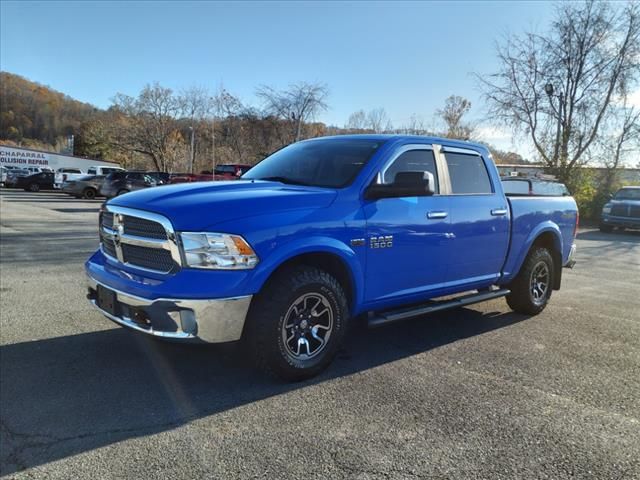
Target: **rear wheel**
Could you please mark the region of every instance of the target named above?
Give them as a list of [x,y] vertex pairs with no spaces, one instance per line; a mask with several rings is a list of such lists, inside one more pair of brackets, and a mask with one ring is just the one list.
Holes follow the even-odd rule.
[[599,228],[600,231],[605,233],[609,233],[613,231],[613,227],[609,225],[601,224],[600,223]]
[[38,192],[40,191],[40,187],[39,184],[35,183],[33,183],[29,185],[28,190],[32,192]]
[[519,273],[509,286],[511,292],[506,298],[508,304],[515,312],[531,315],[535,315],[541,312],[546,306],[551,295],[554,275],[554,262],[551,254],[546,248],[538,247],[531,250],[521,268]]
[[346,331],[349,313],[345,293],[339,282],[328,273],[315,267],[299,266],[285,271],[273,278],[255,300],[249,313],[247,329],[247,342],[259,368],[268,373],[289,381],[298,381],[315,376],[329,365],[337,353]]
[[124,189],[122,189],[117,192],[117,196],[118,196],[128,193],[128,190]]
[[88,199],[95,199],[96,195],[96,190],[92,188],[88,187],[83,192],[83,198]]

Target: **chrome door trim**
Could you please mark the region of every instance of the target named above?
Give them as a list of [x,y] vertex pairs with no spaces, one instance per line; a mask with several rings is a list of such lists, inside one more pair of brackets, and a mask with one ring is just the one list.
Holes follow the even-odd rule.
[[[400,147],[394,151],[392,155],[384,164],[376,176],[376,184],[383,184],[383,179],[386,172],[390,167],[395,160],[402,154],[408,151],[415,150],[426,150],[433,151],[433,145],[429,144],[408,144]],[[440,173],[438,170],[438,165],[436,161],[436,172],[438,176],[438,184],[440,184]],[[439,195],[439,192],[434,195]]]

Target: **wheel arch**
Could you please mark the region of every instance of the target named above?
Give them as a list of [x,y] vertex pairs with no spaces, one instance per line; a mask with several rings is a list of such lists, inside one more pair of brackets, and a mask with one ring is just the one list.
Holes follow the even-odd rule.
[[560,290],[562,271],[562,234],[558,226],[551,222],[547,222],[541,225],[530,234],[518,259],[517,267],[514,271],[517,276],[528,254],[536,247],[543,247],[550,251],[554,264],[554,269],[553,290]]
[[306,265],[313,266],[326,271],[337,279],[345,291],[351,313],[357,311],[357,306],[361,304],[363,292],[363,273],[358,259],[355,253],[345,245],[333,239],[325,239],[319,242],[309,238],[305,243],[294,248],[286,246],[278,250],[283,251],[286,247],[287,253],[282,255],[270,255],[269,265],[263,265],[263,267],[253,280],[256,291],[261,291],[269,281],[284,270],[300,265]]

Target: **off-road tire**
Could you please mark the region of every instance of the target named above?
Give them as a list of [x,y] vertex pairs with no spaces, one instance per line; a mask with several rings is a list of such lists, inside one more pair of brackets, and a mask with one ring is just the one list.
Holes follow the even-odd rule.
[[88,187],[84,189],[82,196],[85,199],[95,199],[97,193],[95,189],[90,187]]
[[[512,292],[506,296],[506,301],[511,309],[519,313],[530,315],[536,315],[543,311],[547,304],[551,296],[554,276],[555,275],[554,262],[551,254],[545,247],[534,247],[529,253],[515,279],[510,283],[508,287]],[[534,270],[539,269],[541,264],[545,264],[548,272],[548,277],[546,281],[546,290],[539,300],[535,300],[532,288]]]
[[604,233],[610,233],[613,231],[613,227],[609,225],[601,224],[599,226],[599,230]]
[[[245,333],[246,346],[253,357],[257,367],[268,374],[287,381],[300,381],[317,375],[329,365],[337,353],[347,330],[349,321],[349,311],[347,299],[342,286],[332,275],[318,268],[310,266],[297,266],[277,274],[254,299],[248,315]],[[283,337],[284,322],[288,320],[286,316],[298,299],[310,294],[318,294],[325,298],[333,316],[332,329],[324,347],[314,357],[305,359],[294,358],[287,350],[286,341]]]

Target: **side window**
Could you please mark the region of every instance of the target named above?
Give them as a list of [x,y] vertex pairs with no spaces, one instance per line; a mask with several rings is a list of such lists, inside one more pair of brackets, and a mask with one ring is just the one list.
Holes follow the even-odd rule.
[[416,150],[410,150],[403,153],[395,159],[391,165],[383,172],[382,184],[389,184],[393,182],[397,173],[400,172],[414,171],[421,172],[427,171],[433,174],[435,181],[435,192],[439,193],[439,184],[434,154],[432,150],[418,149]]
[[503,189],[506,194],[520,194],[529,195],[529,182],[526,180],[507,180],[503,182]]
[[451,184],[453,194],[488,194],[493,193],[489,176],[483,160],[480,156],[455,153],[451,152],[445,152],[445,157],[447,162]]
[[90,175],[95,175],[96,173],[96,168],[89,168],[87,172]]

